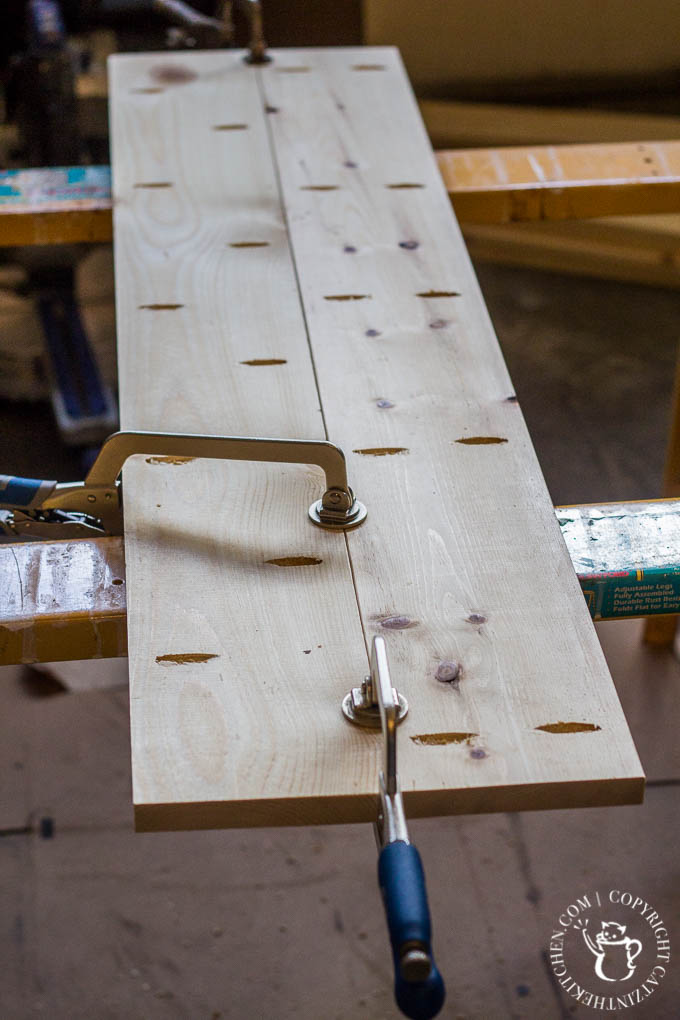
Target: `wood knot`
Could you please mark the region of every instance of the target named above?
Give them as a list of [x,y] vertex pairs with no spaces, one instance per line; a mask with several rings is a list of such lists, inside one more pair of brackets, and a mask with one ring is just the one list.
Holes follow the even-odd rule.
[[436,680],[442,683],[456,684],[460,678],[461,668],[458,662],[451,660],[443,660],[438,666],[435,675]]
[[413,626],[417,623],[407,616],[401,615],[396,615],[384,618],[380,620],[381,627],[388,629],[396,630],[407,629]]

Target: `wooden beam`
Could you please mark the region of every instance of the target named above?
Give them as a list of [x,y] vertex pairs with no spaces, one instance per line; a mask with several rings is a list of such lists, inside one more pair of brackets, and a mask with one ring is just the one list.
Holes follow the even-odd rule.
[[[465,239],[472,257],[476,260],[553,270],[559,272],[641,283],[656,286],[676,287],[680,285],[680,214],[614,217],[584,221],[514,223],[505,225],[487,224],[466,224]],[[653,143],[662,138],[676,142],[680,136],[680,118],[581,110],[424,101],[421,107],[433,144],[440,148],[467,146],[523,146],[583,143]]]
[[111,214],[110,171],[108,166],[92,167],[71,167],[0,171],[0,243],[1,247],[88,242],[106,242],[111,240]]
[[437,162],[459,222],[495,224],[534,221],[580,219],[596,217],[676,212],[680,207],[680,142],[631,143],[588,145],[558,145],[524,148],[475,149],[437,152]]
[[[319,473],[303,467],[234,463],[142,462],[124,471],[133,772],[136,825],[141,828],[271,824],[329,818],[338,804],[351,806],[364,768],[336,767],[335,761],[359,761],[366,742],[349,725],[337,727],[341,687],[366,671],[365,650],[344,537],[316,530],[307,520],[307,506],[321,494]],[[117,313],[122,426],[261,436],[324,439],[324,429],[273,164],[257,71],[244,63],[240,52],[113,58],[111,66]],[[318,697],[319,677],[328,678],[333,697]],[[168,181],[168,188],[139,188],[139,184]]]
[[[137,826],[146,829],[368,821],[374,816],[379,740],[343,721],[339,701],[366,670],[366,638],[387,633],[394,676],[412,702],[399,742],[406,807],[414,815],[631,802],[642,797],[642,772],[570,562],[472,270],[398,57],[393,50],[282,51],[262,70],[245,65],[237,52],[113,57],[111,85],[117,310],[122,422],[128,427],[310,438],[327,436],[347,451],[350,482],[369,507],[369,522],[348,536],[319,532],[306,521],[306,507],[321,487],[317,473],[292,467],[209,463],[134,463],[124,471],[134,794]],[[436,679],[439,666],[454,659],[464,665],[458,691]],[[583,723],[583,731],[557,737],[540,728],[562,721]],[[445,747],[429,737],[457,733]]]

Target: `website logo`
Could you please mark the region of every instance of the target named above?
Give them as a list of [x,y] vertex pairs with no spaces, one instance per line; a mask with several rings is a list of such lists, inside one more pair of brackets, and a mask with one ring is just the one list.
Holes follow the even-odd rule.
[[658,989],[667,972],[670,959],[670,939],[667,927],[660,914],[644,898],[623,890],[613,888],[603,891],[588,892],[579,897],[560,914],[553,928],[549,949],[550,964],[559,984],[569,996],[580,1004],[605,1012],[622,1010],[644,1002]]

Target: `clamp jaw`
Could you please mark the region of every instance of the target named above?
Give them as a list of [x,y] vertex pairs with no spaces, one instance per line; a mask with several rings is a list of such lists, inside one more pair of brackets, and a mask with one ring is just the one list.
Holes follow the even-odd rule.
[[348,530],[358,526],[366,519],[366,508],[355,497],[347,482],[345,459],[342,451],[330,442],[141,432],[118,432],[107,439],[84,482],[62,483],[0,475],[0,533],[15,539],[21,538],[57,540],[123,534],[123,519],[120,474],[127,457],[139,454],[176,457],[225,459],[289,463],[316,464],[326,472],[326,489],[323,496],[308,509],[309,518],[318,526],[333,530]]

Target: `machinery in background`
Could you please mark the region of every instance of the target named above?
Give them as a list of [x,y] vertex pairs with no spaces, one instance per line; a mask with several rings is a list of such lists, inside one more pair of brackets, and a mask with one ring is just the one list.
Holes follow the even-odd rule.
[[[197,0],[196,6],[215,10],[215,17],[180,0],[28,0],[8,5],[0,14],[0,60],[5,69],[6,111],[17,127],[18,145],[14,157],[18,167],[72,168],[91,163],[93,155],[80,132],[76,97],[76,76],[82,56],[69,44],[68,30],[120,24],[140,18],[158,46],[165,32],[165,44],[173,48],[214,48],[233,43],[232,4],[229,0]],[[28,275],[24,289],[35,301],[44,338],[44,349],[53,409],[62,441],[69,445],[84,447],[99,443],[118,427],[117,405],[110,387],[104,381],[81,314],[75,287],[77,265],[89,248],[83,245],[62,245],[57,249],[43,245],[14,251],[11,259],[21,265]],[[240,6],[249,24],[251,62],[266,61],[259,0],[243,0]]]
[[[61,439],[67,444],[84,447],[98,443],[117,427],[118,413],[113,393],[103,380],[82,319],[75,288],[76,266],[88,249],[81,244],[56,248],[45,246],[16,250],[11,258],[23,266],[27,274],[26,290],[35,300],[43,333],[52,404]],[[18,129],[18,151],[15,155],[22,164],[37,167],[73,166],[82,163],[87,156],[79,131],[76,104],[74,54],[69,46],[60,4],[55,0],[28,0],[23,11],[23,49],[10,58],[7,88],[7,108]]]

